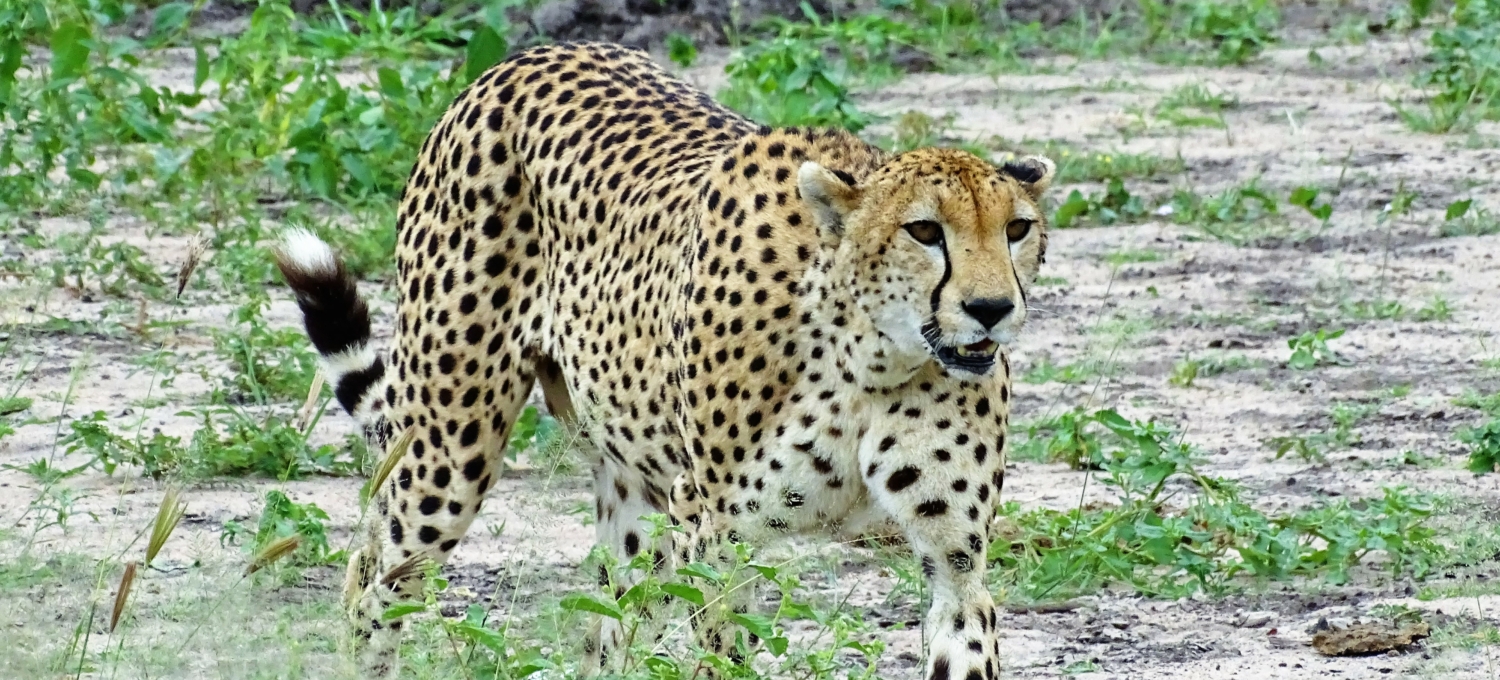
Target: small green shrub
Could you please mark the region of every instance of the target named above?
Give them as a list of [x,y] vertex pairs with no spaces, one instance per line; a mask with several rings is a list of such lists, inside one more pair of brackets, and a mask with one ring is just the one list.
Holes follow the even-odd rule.
[[1287,341],[1291,354],[1287,362],[1288,367],[1298,370],[1307,370],[1320,365],[1335,365],[1345,363],[1344,359],[1328,346],[1327,341],[1341,337],[1344,333],[1344,329],[1338,329],[1331,332],[1319,328],[1316,332],[1309,331]]
[[1148,215],[1148,210],[1141,198],[1130,193],[1120,178],[1111,178],[1102,192],[1085,198],[1079,190],[1073,190],[1055,212],[1051,223],[1058,228],[1068,228],[1085,219],[1104,226],[1141,219]]
[[1190,192],[1180,191],[1172,198],[1172,215],[1178,223],[1208,226],[1252,222],[1278,213],[1277,200],[1260,188],[1257,181],[1252,180],[1246,184],[1229,188],[1217,195],[1205,197]]
[[779,35],[765,41],[754,43],[737,51],[726,68],[730,83],[718,96],[725,105],[759,122],[774,126],[831,126],[857,131],[868,125],[869,118],[859,111],[849,96],[844,76],[838,72],[818,44],[799,37]]
[[225,407],[209,407],[178,414],[196,417],[201,424],[186,444],[179,438],[153,430],[149,436],[123,434],[110,427],[105,413],[98,411],[69,423],[69,433],[59,442],[70,453],[84,453],[92,457],[91,463],[107,474],[114,474],[121,465],[140,466],[143,475],[156,479],[175,477],[198,479],[214,477],[253,475],[281,479],[297,478],[316,473],[351,474],[358,471],[361,461],[348,461],[341,457],[339,448],[331,445],[311,446],[306,441],[307,431],[298,429],[284,418],[274,415],[255,418],[239,410]]
[[1483,206],[1473,206],[1473,199],[1464,199],[1450,204],[1445,211],[1444,222],[1440,228],[1439,235],[1445,237],[1468,236],[1482,236],[1500,233],[1500,219]]
[[1333,205],[1329,202],[1318,203],[1320,190],[1314,187],[1300,186],[1293,191],[1288,200],[1289,204],[1303,208],[1310,215],[1326,225],[1333,212]]
[[[281,490],[270,490],[265,493],[263,508],[251,541],[247,547],[250,553],[258,553],[277,541],[295,535],[301,539],[297,549],[290,557],[290,563],[295,566],[313,566],[341,562],[344,558],[343,551],[332,551],[328,543],[326,523],[330,520],[328,514],[314,503],[296,503]],[[221,532],[220,541],[222,545],[232,545],[240,542],[250,530],[233,520],[226,522]]]
[[1431,113],[1426,116],[1407,117],[1409,123],[1422,123],[1433,132],[1445,132],[1451,129],[1467,127],[1465,120],[1492,119],[1496,116],[1495,101],[1500,89],[1500,0],[1456,0],[1451,11],[1452,24],[1434,30],[1429,40],[1430,51],[1425,61],[1431,66],[1417,75],[1415,83],[1431,92],[1428,104]]
[[250,299],[232,312],[229,327],[213,330],[215,351],[228,365],[230,373],[219,377],[223,391],[215,397],[218,401],[234,402],[244,400],[265,405],[273,400],[300,400],[306,398],[318,369],[317,357],[310,349],[305,333],[297,327],[271,327],[263,321],[262,312],[270,303],[264,291],[246,291]]
[[1469,446],[1468,469],[1477,474],[1493,473],[1500,465],[1500,418],[1489,420],[1485,425],[1461,430],[1457,435],[1458,441]]
[[1238,0],[1227,2],[1201,0],[1191,5],[1185,30],[1189,37],[1211,45],[1220,63],[1231,64],[1242,64],[1257,56],[1268,46],[1276,41],[1274,33],[1279,23],[1279,17],[1274,4],[1267,0]]
[[691,67],[698,57],[698,48],[691,38],[681,33],[673,32],[667,36],[666,41],[669,59],[683,68]]
[[1174,48],[1188,48],[1190,57],[1200,59],[1206,56],[1208,60],[1222,64],[1242,64],[1254,58],[1277,40],[1275,35],[1280,19],[1275,5],[1269,0],[1232,0],[1221,2],[1206,0],[1178,3],[1161,0],[1140,0],[1139,7],[1145,36],[1143,42],[1145,46],[1167,51],[1169,55]]

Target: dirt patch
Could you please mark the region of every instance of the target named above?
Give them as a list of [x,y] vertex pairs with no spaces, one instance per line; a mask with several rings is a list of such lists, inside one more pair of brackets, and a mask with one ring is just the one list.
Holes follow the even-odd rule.
[[1328,625],[1326,621],[1320,621],[1324,629],[1314,634],[1311,644],[1318,652],[1327,656],[1365,656],[1403,649],[1431,636],[1431,628],[1425,621],[1398,627],[1368,623],[1358,623],[1346,628],[1336,628]]

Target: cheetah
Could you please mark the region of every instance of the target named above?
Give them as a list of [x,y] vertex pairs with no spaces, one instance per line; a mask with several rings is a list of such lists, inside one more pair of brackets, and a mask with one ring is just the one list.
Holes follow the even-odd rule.
[[[1003,485],[1011,378],[1007,350],[1027,321],[1027,295],[1045,255],[1047,236],[1039,199],[1054,177],[1054,163],[1036,155],[997,166],[960,150],[930,149],[891,155],[842,130],[760,127],[671,76],[641,51],[599,42],[527,48],[487,71],[459,95],[422,145],[397,213],[395,343],[384,353],[371,346],[369,313],[352,277],[329,246],[307,232],[289,231],[275,253],[338,401],[387,450],[407,441],[397,467],[374,496],[366,544],[351,557],[344,593],[371,674],[395,673],[401,621],[382,622],[383,610],[420,589],[418,563],[445,561],[463,537],[497,478],[509,431],[536,383],[550,412],[576,431],[593,467],[598,541],[624,561],[643,553],[659,571],[697,560],[724,565],[737,543],[758,544],[793,534],[831,534],[870,521],[898,527],[920,562],[932,594],[925,629],[929,680],[996,678],[1001,664],[996,608],[984,579],[989,528]],[[733,626],[731,613],[748,611],[747,587],[710,591],[691,619],[697,644],[741,664],[757,640]],[[617,621],[600,617],[584,642],[583,674],[607,673],[623,640]],[[647,517],[661,513],[682,529],[652,540]]]

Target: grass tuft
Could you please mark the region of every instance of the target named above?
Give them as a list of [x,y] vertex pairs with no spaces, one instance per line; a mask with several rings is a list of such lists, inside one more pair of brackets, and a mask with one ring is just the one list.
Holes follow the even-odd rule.
[[180,500],[180,490],[176,487],[170,487],[164,495],[154,522],[148,543],[146,558],[147,566],[151,564],[185,515],[186,503]]
[[109,629],[112,634],[114,632],[123,613],[136,576],[138,563],[132,560],[126,564],[118,586],[112,610]]
[[265,548],[254,554],[244,573],[249,575],[266,568],[296,551],[301,544],[302,538],[298,533],[275,540],[268,544]]

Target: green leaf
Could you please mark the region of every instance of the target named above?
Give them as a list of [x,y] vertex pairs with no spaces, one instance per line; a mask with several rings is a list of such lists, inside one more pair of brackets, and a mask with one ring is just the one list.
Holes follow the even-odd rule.
[[494,30],[488,26],[483,26],[475,30],[468,44],[466,54],[465,73],[469,81],[475,80],[487,70],[501,60],[507,52],[509,47],[507,41]]
[[1054,225],[1058,228],[1068,228],[1075,219],[1087,213],[1090,208],[1090,203],[1078,190],[1074,190],[1069,195],[1064,203],[1058,207],[1053,220]]
[[1134,434],[1134,425],[1129,421],[1112,409],[1104,409],[1096,412],[1092,417],[1098,422],[1104,425],[1113,431],[1124,436],[1130,436]]
[[367,188],[372,188],[375,183],[375,178],[373,173],[365,162],[357,156],[352,154],[346,154],[340,157],[341,163],[350,176],[361,186]]
[[192,4],[184,2],[171,2],[162,5],[156,9],[153,18],[152,38],[162,39],[175,32],[185,24],[192,11]]
[[1311,210],[1313,204],[1320,192],[1316,189],[1304,186],[1299,186],[1294,190],[1289,198],[1289,203]]
[[505,637],[499,632],[480,625],[465,622],[456,625],[455,629],[471,642],[484,646],[502,657],[507,656]]
[[764,578],[773,583],[778,583],[779,572],[775,567],[756,564],[751,564],[750,567],[755,570]]
[[1472,199],[1464,199],[1466,200],[1456,201],[1448,205],[1445,214],[1445,220],[1449,221],[1461,218],[1468,212],[1472,204]]
[[51,69],[53,81],[69,80],[76,77],[82,73],[87,62],[90,51],[91,34],[87,26],[76,23],[69,23],[61,26],[53,33],[50,45],[52,53]]
[[194,44],[195,56],[194,91],[199,90],[209,77],[210,69],[210,61],[206,52],[201,45]]
[[699,562],[693,562],[679,569],[677,573],[680,575],[703,578],[711,581],[718,582],[723,580],[723,576],[714,568],[706,564]]
[[588,612],[603,615],[618,620],[623,619],[623,613],[614,602],[607,602],[591,593],[576,593],[563,598],[560,605],[563,610]]
[[0,104],[8,102],[14,85],[16,81],[15,74],[20,67],[25,50],[21,40],[13,39],[0,44]]
[[76,182],[90,190],[97,189],[103,179],[97,174],[86,168],[80,167],[67,168],[66,174]]
[[425,611],[426,607],[424,603],[397,603],[387,608],[382,614],[382,621],[388,621],[403,617],[407,615]]
[[382,92],[386,97],[394,99],[400,99],[405,98],[406,92],[401,75],[395,70],[388,67],[382,67],[377,70],[378,81]]
[[19,412],[31,407],[33,399],[25,397],[5,397],[0,399],[0,415],[8,415],[14,413]]
[[666,39],[669,59],[684,68],[691,67],[698,55],[698,50],[692,39],[683,34],[674,32],[668,35]]
[[320,155],[309,167],[308,181],[315,192],[323,196],[333,196],[337,186],[339,175],[331,160]]
[[698,589],[687,585],[671,583],[667,583],[660,586],[663,592],[697,605],[702,606],[706,603],[703,593]]

